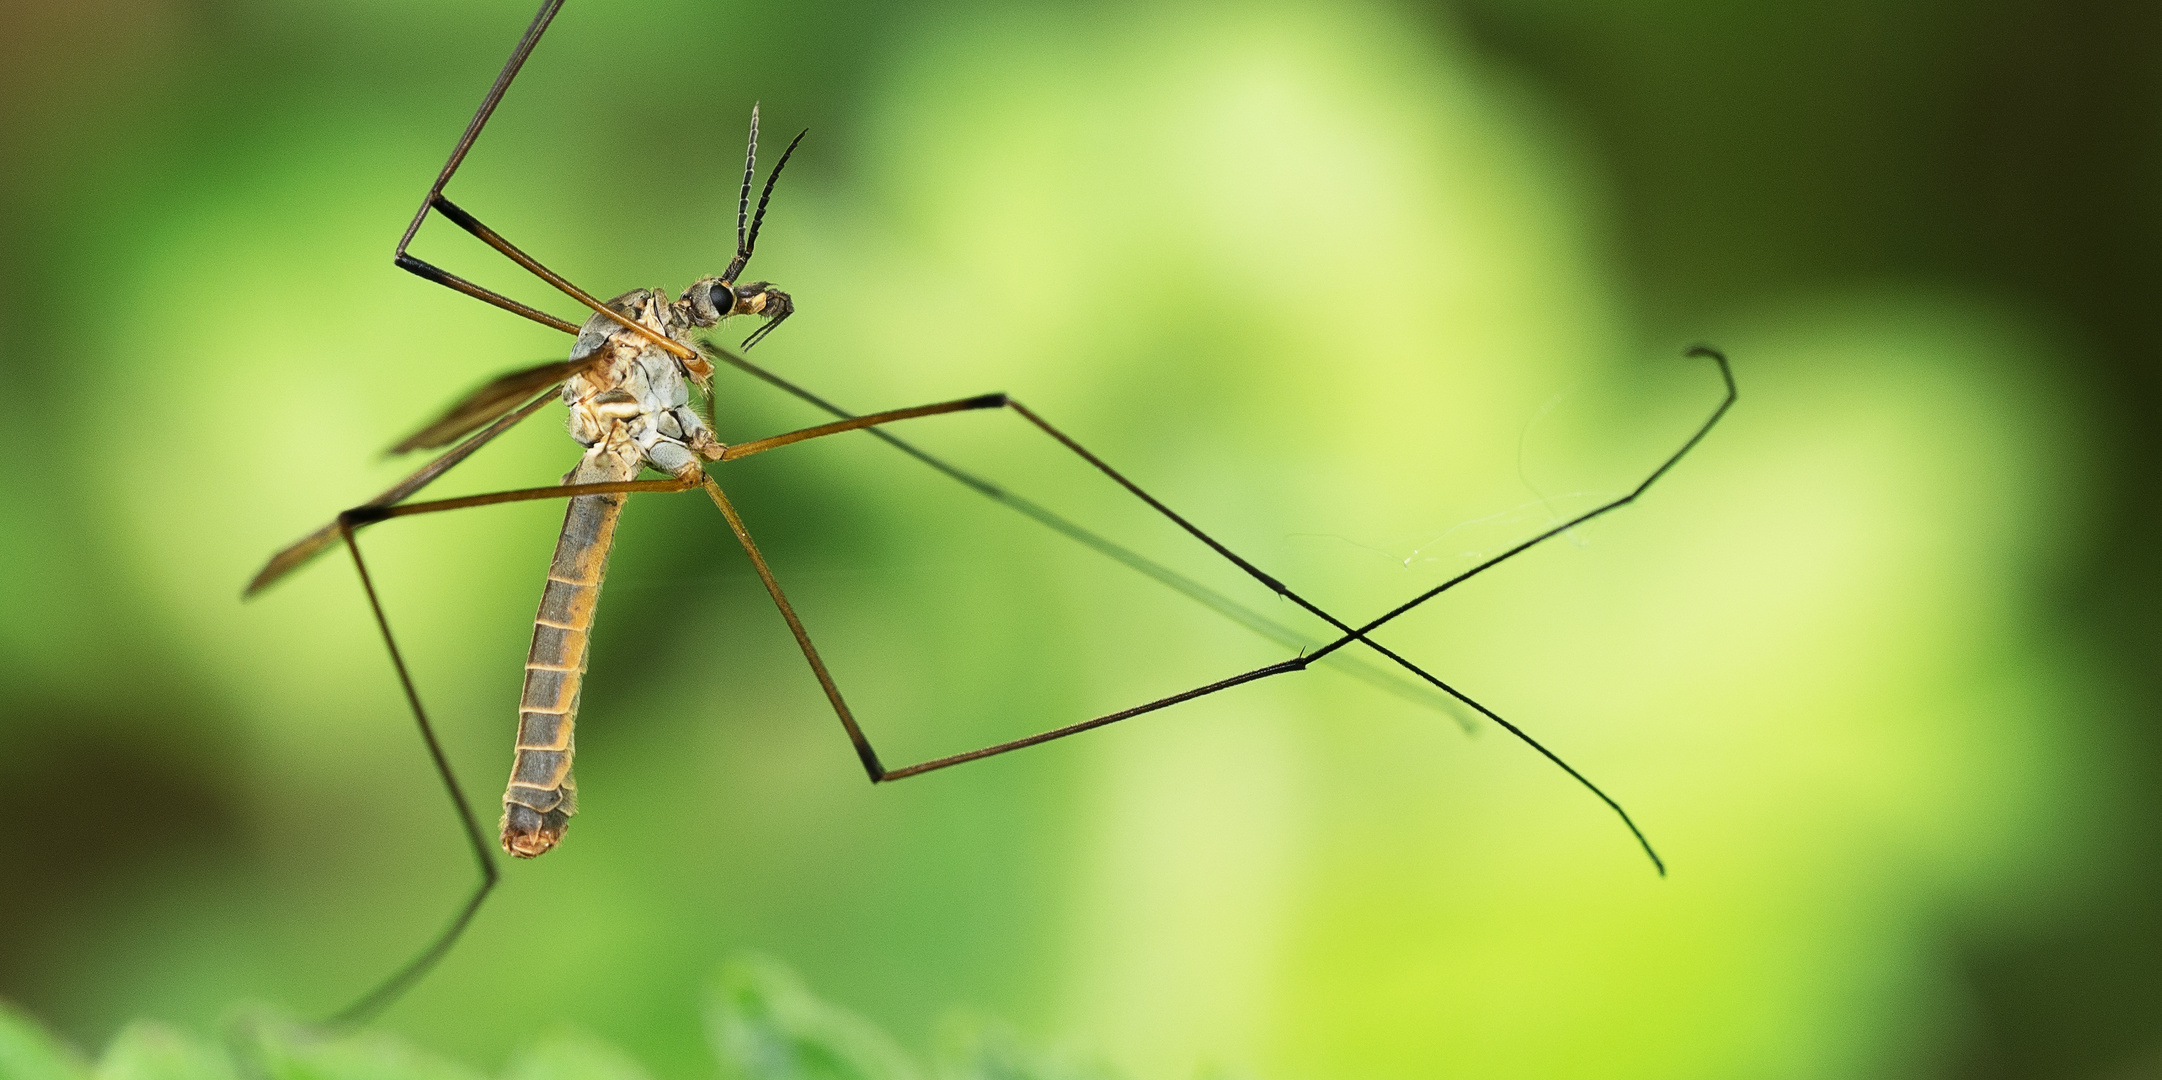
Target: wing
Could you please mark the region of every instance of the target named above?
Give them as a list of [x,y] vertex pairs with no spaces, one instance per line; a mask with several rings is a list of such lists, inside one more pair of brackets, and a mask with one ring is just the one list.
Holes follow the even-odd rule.
[[[501,416],[492,424],[356,509],[390,506],[404,500],[464,460],[499,435],[531,415],[554,398],[554,384],[544,383],[528,389],[545,389],[522,407],[504,414],[504,409],[492,410]],[[273,583],[341,539],[341,517],[275,554],[245,589],[242,597],[251,596]],[[494,386],[514,376],[506,376],[489,385]],[[511,404],[518,404],[517,398],[511,398]]]
[[504,374],[475,389],[440,417],[387,451],[389,455],[445,446],[523,404],[529,396],[542,389],[562,382],[574,373],[590,364],[589,359],[549,363]]

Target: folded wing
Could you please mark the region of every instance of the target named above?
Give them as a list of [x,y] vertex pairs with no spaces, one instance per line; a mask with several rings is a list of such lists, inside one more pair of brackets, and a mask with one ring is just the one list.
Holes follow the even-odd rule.
[[480,386],[455,404],[440,417],[387,451],[392,455],[448,445],[526,402],[529,397],[544,388],[563,382],[572,374],[589,365],[591,360],[553,362],[506,373]]

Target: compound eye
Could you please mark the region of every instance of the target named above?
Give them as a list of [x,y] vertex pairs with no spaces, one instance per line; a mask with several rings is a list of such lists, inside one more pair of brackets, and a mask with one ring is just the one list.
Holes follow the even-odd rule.
[[719,282],[714,279],[695,283],[689,291],[693,318],[698,326],[712,326],[731,313],[723,304],[734,304],[728,290],[719,287]]

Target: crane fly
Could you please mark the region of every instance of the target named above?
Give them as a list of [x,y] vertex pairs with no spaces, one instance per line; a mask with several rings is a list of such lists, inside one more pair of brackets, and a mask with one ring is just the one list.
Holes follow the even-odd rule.
[[[274,555],[245,590],[250,597],[332,546],[347,550],[423,742],[461,820],[480,872],[476,890],[424,950],[330,1021],[336,1026],[362,1022],[398,998],[451,948],[500,879],[492,849],[438,741],[357,542],[360,529],[392,519],[512,502],[566,499],[569,504],[535,619],[497,845],[516,858],[536,858],[561,842],[575,808],[574,726],[598,597],[620,511],[632,494],[702,492],[722,515],[791,633],[872,783],[897,780],[1055,740],[1324,662],[1414,700],[1463,708],[1499,726],[1559,767],[1614,812],[1662,876],[1666,866],[1620,803],[1526,732],[1369,635],[1442,593],[1543,542],[1633,501],[1700,443],[1738,398],[1728,359],[1705,345],[1686,352],[1715,362],[1725,395],[1683,444],[1627,493],[1539,532],[1358,625],[1341,620],[1237,554],[1022,403],[1001,392],[857,416],[743,356],[795,313],[794,299],[771,282],[744,279],[778,178],[805,135],[789,141],[753,201],[759,118],[754,104],[739,200],[735,255],[721,274],[697,279],[679,294],[639,288],[603,302],[554,272],[445,196],[447,185],[565,0],[544,0],[397,243],[394,264],[415,275],[574,337],[568,358],[504,374],[475,390],[393,450],[449,449],[403,480]],[[963,485],[1166,585],[1296,651],[1291,657],[1114,712],[992,745],[900,767],[887,767],[877,754],[737,510],[712,474],[716,466],[801,442],[861,430]],[[1337,636],[1318,640],[1283,625],[999,486],[921,450],[884,428],[903,421],[982,409],[1010,411],[1274,594],[1328,624]],[[567,405],[569,434],[585,451],[559,484],[431,501],[408,500],[506,431],[558,399]],[[407,250],[430,214],[440,215],[592,312],[576,325],[424,261]],[[712,379],[719,363],[734,367],[837,418],[828,423],[731,445],[714,435]],[[703,336],[726,319],[763,320],[734,350]],[[1389,663],[1393,672],[1349,659],[1340,651],[1356,643]]]

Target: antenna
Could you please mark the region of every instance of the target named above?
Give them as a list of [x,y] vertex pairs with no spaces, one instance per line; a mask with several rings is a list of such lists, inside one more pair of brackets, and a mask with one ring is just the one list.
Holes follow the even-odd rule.
[[[750,124],[745,167],[739,200],[737,231],[737,267],[747,261],[749,252],[746,241],[745,222],[749,206],[749,200],[755,172],[755,160],[759,123],[759,104],[754,102]],[[732,280],[734,273],[727,276]]]
[[757,203],[755,213],[750,213],[747,232],[745,226],[746,213],[750,211],[749,196],[755,173],[755,158],[759,119],[758,107],[754,102],[744,177],[739,198],[738,229],[738,247],[735,257],[722,277],[724,283],[733,286],[751,258],[765,214],[778,178],[793,152],[808,133],[807,127],[792,139],[768,176]]
[[778,177],[795,149],[808,132],[807,128],[794,137],[769,175],[759,200],[741,256],[747,261],[756,241],[760,227]]

